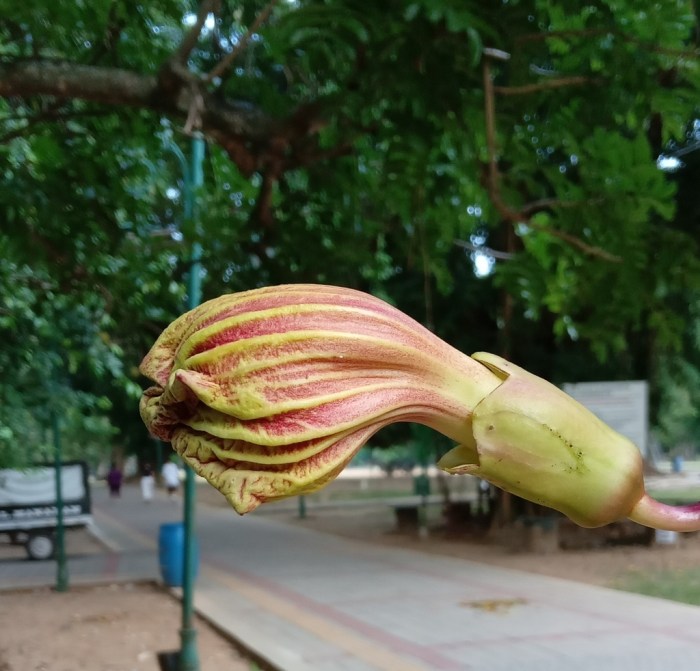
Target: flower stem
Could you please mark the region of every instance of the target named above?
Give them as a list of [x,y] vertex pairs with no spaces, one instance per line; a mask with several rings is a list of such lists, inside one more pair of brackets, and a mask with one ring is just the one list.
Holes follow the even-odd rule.
[[645,493],[629,514],[629,518],[638,523],[650,527],[672,531],[688,532],[700,530],[700,502],[688,505],[674,506],[657,501]]

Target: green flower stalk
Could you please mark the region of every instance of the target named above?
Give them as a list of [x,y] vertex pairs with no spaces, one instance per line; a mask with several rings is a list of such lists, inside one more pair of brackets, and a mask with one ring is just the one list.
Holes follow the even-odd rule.
[[221,296],[181,316],[164,331],[142,363],[141,372],[157,384],[145,391],[140,404],[141,416],[152,434],[168,442],[201,475],[221,491],[241,515],[263,502],[317,490],[333,479],[376,431],[393,422],[412,421],[424,424],[460,443],[437,464],[448,472],[476,474],[514,494],[556,508],[583,526],[598,526],[626,516],[653,527],[683,530],[700,529],[700,507],[673,508],[651,500],[644,492],[641,457],[637,448],[556,387],[494,355],[480,353],[470,357],[460,353],[401,312],[375,297],[354,290],[317,285],[286,285]]

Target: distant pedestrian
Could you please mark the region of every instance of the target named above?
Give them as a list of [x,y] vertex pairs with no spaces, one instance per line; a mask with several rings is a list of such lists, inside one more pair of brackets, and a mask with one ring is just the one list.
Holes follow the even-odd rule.
[[150,502],[153,498],[155,482],[154,477],[153,469],[150,463],[146,463],[143,465],[140,483],[142,498],[145,502]]
[[110,492],[110,497],[120,497],[122,481],[123,477],[122,472],[114,462],[112,462],[111,466],[106,478]]
[[164,484],[168,493],[169,498],[172,498],[177,491],[180,483],[180,471],[177,464],[174,462],[175,457],[171,457],[171,459],[164,464],[161,474],[163,479]]

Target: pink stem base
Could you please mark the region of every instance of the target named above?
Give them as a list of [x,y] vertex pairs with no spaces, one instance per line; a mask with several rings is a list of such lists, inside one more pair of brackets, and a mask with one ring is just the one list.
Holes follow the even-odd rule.
[[637,503],[628,516],[632,520],[643,525],[662,530],[686,532],[700,531],[700,502],[688,505],[674,506],[662,503],[645,494]]

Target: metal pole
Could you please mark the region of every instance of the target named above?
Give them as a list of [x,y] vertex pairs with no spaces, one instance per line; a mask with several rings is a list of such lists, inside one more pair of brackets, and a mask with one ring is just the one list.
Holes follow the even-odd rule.
[[[184,546],[182,606],[181,648],[179,659],[179,671],[199,671],[200,666],[197,645],[197,632],[193,625],[193,597],[195,577],[195,502],[196,496],[193,470],[189,466],[185,466],[184,503],[183,519],[184,523]],[[202,136],[193,136],[191,146],[191,159],[190,168],[185,176],[184,192],[185,218],[187,223],[194,223],[196,190],[203,185],[203,164],[205,145]],[[197,307],[201,301],[201,261],[202,249],[200,244],[196,239],[192,246],[190,270],[188,280],[188,310]]]
[[66,560],[62,486],[62,451],[59,422],[55,410],[51,410],[51,422],[55,452],[54,456],[55,464],[55,480],[57,527],[56,528],[56,554],[57,562],[56,583],[55,588],[57,592],[64,592],[68,591],[69,585],[68,569]]
[[430,432],[427,428],[421,425],[417,425],[413,427],[413,435],[415,439],[415,445],[417,462],[421,469],[420,475],[413,479],[416,486],[416,493],[420,495],[421,501],[419,508],[419,526],[418,530],[419,538],[424,539],[429,536],[428,519],[428,496],[430,492],[430,483],[427,468],[431,437]]
[[155,448],[156,462],[155,473],[158,477],[162,470],[163,464],[163,446],[162,442],[158,439],[154,438]]

